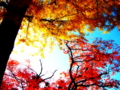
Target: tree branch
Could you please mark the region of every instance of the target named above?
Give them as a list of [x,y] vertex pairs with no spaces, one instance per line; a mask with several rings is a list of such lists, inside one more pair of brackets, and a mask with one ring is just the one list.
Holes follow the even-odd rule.
[[[21,84],[21,88],[22,88],[22,90],[24,90],[24,86],[23,86],[23,83],[22,80],[20,80],[19,78],[16,77],[16,75],[10,69],[6,69],[9,70],[11,72],[12,76],[11,75],[7,75],[10,76],[16,80],[17,81]],[[13,76],[13,77],[12,76]]]

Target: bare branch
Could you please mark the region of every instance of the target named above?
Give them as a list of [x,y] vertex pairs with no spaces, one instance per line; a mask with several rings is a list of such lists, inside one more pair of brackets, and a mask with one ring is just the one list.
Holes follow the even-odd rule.
[[45,80],[39,81],[42,82],[48,79],[52,78],[57,70],[55,70],[51,76],[44,79]]
[[42,69],[43,70],[41,59],[40,61],[39,59],[41,68],[39,75],[39,77],[42,73]]

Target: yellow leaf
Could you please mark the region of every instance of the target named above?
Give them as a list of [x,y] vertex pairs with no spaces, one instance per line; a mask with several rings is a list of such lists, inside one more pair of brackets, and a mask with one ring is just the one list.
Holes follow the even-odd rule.
[[109,31],[103,31],[103,34],[109,33]]

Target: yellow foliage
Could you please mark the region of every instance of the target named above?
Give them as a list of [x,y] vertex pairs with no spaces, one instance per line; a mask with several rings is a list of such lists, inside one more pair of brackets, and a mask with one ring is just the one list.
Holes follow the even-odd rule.
[[120,24],[118,27],[119,31],[120,29]]
[[[103,0],[98,0],[98,2],[95,1],[97,0],[69,0],[69,2],[66,0],[33,0],[30,6],[27,11],[25,16],[23,19],[20,30],[17,36],[16,40],[15,45],[23,44],[33,47],[38,48],[38,53],[44,57],[42,54],[43,54],[45,46],[46,47],[50,47],[52,50],[54,46],[58,41],[60,48],[64,40],[68,40],[75,39],[80,35],[82,34],[83,35],[86,33],[90,32],[90,33],[94,31],[96,27],[100,28],[100,30],[103,30],[104,24],[106,23],[106,19],[104,19],[103,14],[103,13],[109,15],[111,14],[113,4],[116,9],[119,5],[119,2],[116,0],[117,1],[110,0],[106,0],[106,2]],[[119,26],[119,23],[114,23],[117,18],[117,17],[113,19],[113,22],[111,18],[109,21],[111,21],[111,24],[114,24]],[[104,31],[103,33],[108,33],[108,31]],[[72,33],[70,32],[75,31],[75,33]],[[79,34],[74,34],[77,32]],[[0,14],[2,13],[1,11]],[[31,19],[30,17],[31,15]],[[1,17],[0,19],[1,21]]]
[[109,31],[103,31],[103,34],[109,33]]

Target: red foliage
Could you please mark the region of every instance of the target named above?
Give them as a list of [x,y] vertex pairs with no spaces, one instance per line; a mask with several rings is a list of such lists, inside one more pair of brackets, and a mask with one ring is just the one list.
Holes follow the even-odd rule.
[[[120,87],[120,82],[117,80],[109,78],[117,72],[120,71],[120,47],[111,40],[107,41],[101,41],[103,40],[98,38],[92,43],[94,44],[87,43],[87,41],[85,40],[78,39],[74,41],[66,41],[66,46],[65,52],[67,51],[69,55],[71,64],[69,71],[70,72],[63,73],[66,78],[70,78],[66,80],[70,82],[68,88],[68,89],[73,90],[78,90],[99,89],[116,88],[116,89]],[[115,84],[112,84],[113,83]]]
[[[2,85],[2,90],[17,90],[20,88],[26,90],[99,90],[97,89],[107,90],[108,88],[112,88],[116,89],[116,90],[120,88],[120,81],[111,78],[116,72],[120,72],[120,47],[111,40],[109,41],[102,41],[101,39],[97,39],[92,43],[94,44],[87,43],[87,40],[80,40],[78,39],[74,41],[67,41],[66,44],[67,48],[66,46],[65,52],[67,51],[68,55],[69,53],[70,63],[70,68],[68,72],[64,72],[60,73],[63,74],[65,78],[66,79],[63,79],[61,78],[56,81],[52,83],[46,81],[46,79],[40,78],[42,77],[29,67],[31,66],[21,69],[23,68],[21,68],[16,67],[20,65],[20,63],[14,60],[10,60],[8,63],[7,69],[5,74],[4,77]],[[42,81],[45,85],[43,86],[41,86]]]
[[1,90],[13,90],[14,87],[14,90],[17,90],[21,88],[21,89],[26,90],[39,90],[40,86],[39,87],[40,82],[45,82],[44,79],[40,78],[42,77],[38,75],[34,70],[29,67],[20,68],[19,66],[22,65],[17,61],[13,60],[9,60],[9,62],[8,62],[6,71],[4,75],[3,81],[1,86]]

